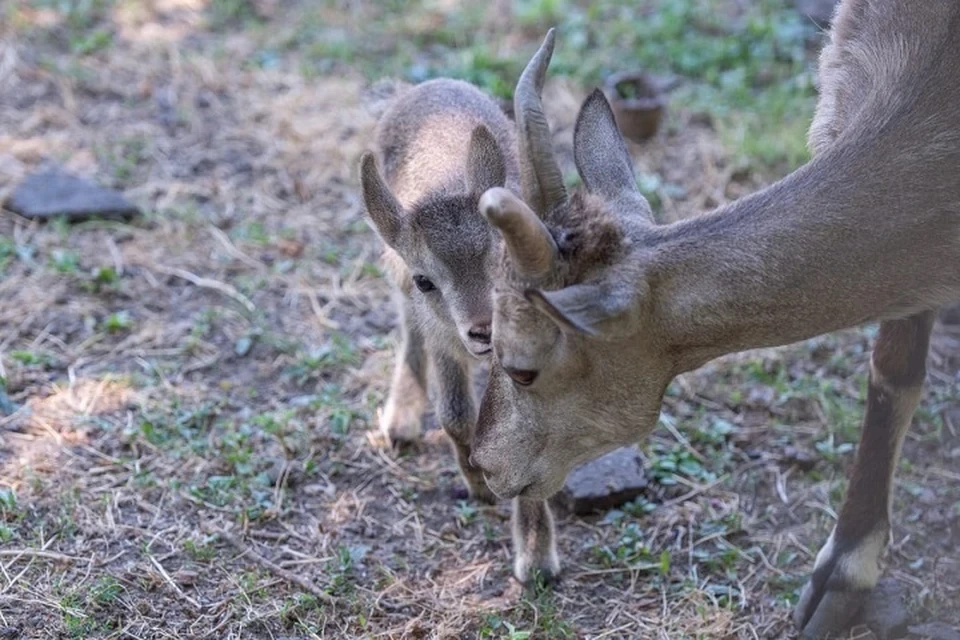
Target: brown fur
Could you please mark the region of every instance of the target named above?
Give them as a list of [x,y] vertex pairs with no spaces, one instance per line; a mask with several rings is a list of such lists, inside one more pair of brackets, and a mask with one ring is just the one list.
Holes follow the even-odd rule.
[[572,195],[569,205],[551,212],[545,220],[556,242],[562,259],[566,266],[568,280],[563,286],[581,281],[595,269],[613,264],[622,258],[626,250],[626,236],[617,217],[600,197],[584,192],[577,192]]

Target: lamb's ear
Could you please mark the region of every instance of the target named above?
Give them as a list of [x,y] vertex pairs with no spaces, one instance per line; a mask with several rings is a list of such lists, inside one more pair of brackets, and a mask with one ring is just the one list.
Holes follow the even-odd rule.
[[361,181],[363,197],[367,211],[383,241],[390,247],[395,247],[402,225],[403,209],[384,181],[376,165],[374,154],[370,152],[365,152],[361,159]]
[[637,305],[637,295],[626,288],[618,289],[598,283],[583,283],[569,286],[560,290],[544,291],[537,289],[527,289],[525,296],[536,308],[554,321],[564,332],[584,335],[604,339],[615,338],[631,334],[636,331]]
[[494,136],[486,126],[482,124],[473,129],[469,144],[467,162],[467,179],[469,192],[475,194],[481,194],[491,188],[504,186],[506,181],[506,162],[501,149]]

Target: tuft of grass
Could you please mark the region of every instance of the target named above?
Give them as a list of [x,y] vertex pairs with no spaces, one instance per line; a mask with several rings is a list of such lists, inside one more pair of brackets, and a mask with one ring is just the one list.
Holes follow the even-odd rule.
[[12,238],[8,238],[4,236],[0,235],[0,276],[2,276],[7,268],[13,261],[17,254],[17,248]]
[[106,49],[111,45],[113,38],[113,33],[106,29],[99,28],[91,31],[71,34],[70,39],[71,48],[76,54],[81,56],[90,55]]
[[106,332],[112,334],[131,330],[135,324],[131,313],[125,309],[108,315],[103,319],[102,326]]
[[116,601],[123,592],[123,587],[114,577],[108,575],[98,578],[91,588],[89,598],[92,603],[99,606],[106,606]]
[[12,351],[9,355],[11,359],[20,364],[27,367],[34,366],[40,366],[44,367],[52,365],[55,360],[48,355],[40,352],[22,350]]
[[8,521],[19,518],[22,515],[19,506],[16,494],[12,488],[4,487],[0,487],[0,516],[4,521]]
[[687,447],[677,444],[669,448],[658,442],[654,442],[650,448],[650,455],[651,462],[649,470],[650,475],[655,481],[664,486],[672,486],[678,484],[677,475],[681,476],[698,483],[708,483],[716,480],[717,474],[704,466],[704,462],[695,456]]
[[50,266],[58,273],[66,275],[77,275],[80,269],[79,264],[79,257],[77,253],[73,251],[62,249],[55,249],[51,252],[50,259]]
[[303,386],[310,382],[327,377],[331,374],[347,367],[356,366],[359,362],[359,356],[356,346],[348,337],[340,333],[334,333],[327,343],[316,349],[299,353],[294,363],[287,368],[286,375],[294,379],[297,385]]

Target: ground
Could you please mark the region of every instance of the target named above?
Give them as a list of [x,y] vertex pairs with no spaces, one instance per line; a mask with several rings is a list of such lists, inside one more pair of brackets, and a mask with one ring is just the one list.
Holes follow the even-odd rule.
[[[662,427],[644,447],[652,482],[647,496],[605,515],[557,518],[566,578],[557,588],[525,591],[510,579],[508,506],[482,507],[453,498],[461,484],[443,434],[432,428],[422,445],[396,454],[384,448],[375,428],[391,367],[395,317],[378,262],[379,242],[366,224],[357,189],[357,159],[368,146],[377,108],[371,82],[387,76],[411,82],[446,73],[468,79],[504,99],[548,25],[559,24],[558,51],[545,97],[560,149],[567,149],[577,104],[607,73],[644,67],[674,85],[667,121],[656,139],[632,147],[641,186],[664,221],[697,214],[773,181],[806,159],[804,136],[815,99],[817,29],[781,2],[530,0],[512,3],[186,0],[21,0],[0,6],[0,201],[23,175],[54,162],[123,192],[146,212],[135,222],[37,223],[0,211],[0,637],[223,638],[790,638],[789,612],[841,502],[858,432],[873,327],[851,330],[785,348],[726,357],[675,381],[664,405]],[[938,327],[925,397],[904,450],[894,502],[895,526],[883,567],[908,593],[915,619],[960,625],[960,409],[956,406],[960,332]]]

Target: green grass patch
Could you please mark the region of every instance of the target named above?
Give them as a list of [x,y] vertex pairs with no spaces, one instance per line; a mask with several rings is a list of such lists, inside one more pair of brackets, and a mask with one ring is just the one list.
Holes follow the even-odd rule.
[[656,74],[675,76],[682,81],[671,97],[671,108],[709,113],[725,145],[740,165],[759,169],[788,170],[807,160],[806,133],[817,96],[812,81],[815,57],[811,43],[816,27],[785,0],[762,0],[748,5],[720,0],[648,0],[640,3],[623,0],[523,0],[513,3],[509,30],[521,29],[525,40],[521,48],[509,48],[506,32],[489,33],[489,17],[480,6],[442,8],[420,2],[405,3],[401,10],[389,3],[365,8],[362,19],[365,38],[355,38],[349,20],[329,25],[320,9],[308,14],[298,31],[281,44],[283,49],[304,51],[303,68],[309,74],[323,74],[345,69],[358,70],[372,79],[392,75],[415,83],[442,76],[468,80],[497,97],[510,99],[519,74],[548,27],[557,27],[558,40],[550,72],[551,76],[570,76],[587,88],[599,85],[609,73],[637,68]]

